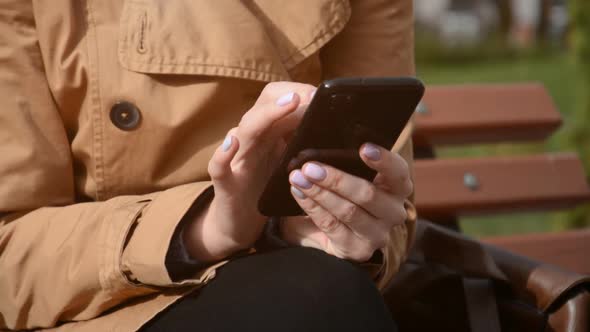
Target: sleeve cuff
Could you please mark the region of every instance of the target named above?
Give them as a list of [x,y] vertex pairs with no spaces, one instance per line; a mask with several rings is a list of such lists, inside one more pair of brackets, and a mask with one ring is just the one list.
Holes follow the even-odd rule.
[[292,247],[289,243],[282,239],[280,235],[280,229],[281,217],[271,217],[266,223],[261,237],[254,245],[256,252],[266,252],[284,248]]
[[170,277],[173,282],[178,282],[185,279],[189,279],[197,271],[207,267],[211,263],[205,263],[195,259],[190,256],[184,242],[184,231],[188,223],[194,220],[194,216],[200,212],[208,202],[210,202],[214,195],[213,187],[208,187],[197,199],[183,218],[176,228],[172,237],[166,257],[165,262],[166,268]]
[[175,187],[156,194],[136,222],[134,229],[130,234],[127,244],[123,252],[122,267],[124,272],[132,282],[153,286],[168,287],[179,285],[196,284],[204,282],[213,276],[215,267],[220,266],[223,262],[199,270],[191,274],[192,279],[176,282],[171,277],[166,266],[166,260],[173,235],[186,214],[211,187],[210,182],[199,182]]

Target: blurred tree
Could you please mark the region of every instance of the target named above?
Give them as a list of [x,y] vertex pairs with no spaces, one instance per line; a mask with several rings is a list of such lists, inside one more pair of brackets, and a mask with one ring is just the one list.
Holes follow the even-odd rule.
[[540,21],[537,30],[537,43],[541,46],[546,40],[550,27],[550,19],[549,19],[551,7],[554,1],[552,0],[541,0],[541,8]]
[[[573,26],[572,43],[575,59],[580,69],[584,74],[585,79],[583,85],[579,87],[579,93],[581,99],[572,122],[572,127],[571,134],[568,135],[566,144],[571,148],[577,149],[582,159],[587,174],[590,174],[590,82],[590,19],[590,1],[586,0],[574,0],[569,2]],[[572,227],[585,227],[590,226],[590,204],[573,211],[568,219]]]
[[496,0],[500,22],[500,31],[501,35],[506,43],[508,40],[508,38],[512,21],[511,3],[510,0]]

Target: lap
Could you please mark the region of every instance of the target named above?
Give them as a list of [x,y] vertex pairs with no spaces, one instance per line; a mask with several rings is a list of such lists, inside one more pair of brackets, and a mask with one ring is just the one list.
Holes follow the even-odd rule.
[[305,248],[290,248],[273,252],[253,255],[234,260],[219,269],[217,276],[198,292],[184,298],[157,316],[141,330],[145,332],[170,330],[179,331],[302,331],[395,331],[393,322],[381,296],[367,273],[352,263],[328,255],[318,250]]

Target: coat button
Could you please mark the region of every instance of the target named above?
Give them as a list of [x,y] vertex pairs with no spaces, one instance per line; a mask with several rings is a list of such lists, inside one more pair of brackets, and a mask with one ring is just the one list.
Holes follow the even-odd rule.
[[125,101],[121,101],[113,105],[110,112],[110,118],[113,124],[117,127],[122,130],[129,131],[134,129],[138,127],[140,123],[141,119],[141,114],[138,108],[134,104]]

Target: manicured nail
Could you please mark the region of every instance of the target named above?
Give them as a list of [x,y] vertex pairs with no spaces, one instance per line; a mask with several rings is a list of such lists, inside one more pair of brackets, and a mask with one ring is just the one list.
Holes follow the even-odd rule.
[[303,174],[298,170],[297,170],[292,173],[291,178],[291,182],[297,186],[302,188],[305,189],[309,189],[311,188],[313,184],[307,180]]
[[276,103],[279,106],[284,106],[289,104],[293,101],[294,97],[294,93],[292,92],[285,95],[284,95],[277,100]]
[[307,163],[303,169],[303,173],[307,176],[317,181],[320,181],[326,178],[327,174],[325,169],[322,167],[314,163]]
[[301,191],[297,188],[293,186],[291,186],[291,192],[296,196],[301,199],[305,199],[306,197],[306,195]]
[[223,152],[227,152],[231,147],[232,143],[232,136],[228,135],[229,136],[226,136],[221,146],[221,148]]
[[369,159],[373,161],[377,161],[379,160],[381,156],[381,152],[379,148],[373,144],[369,143],[365,144],[362,150],[363,155],[364,155]]

